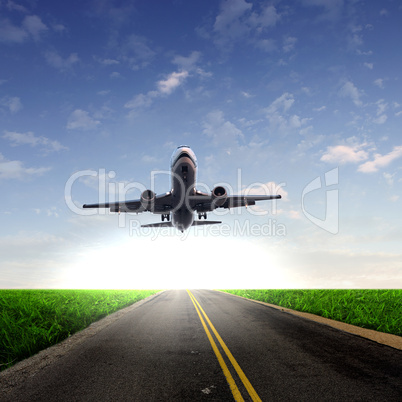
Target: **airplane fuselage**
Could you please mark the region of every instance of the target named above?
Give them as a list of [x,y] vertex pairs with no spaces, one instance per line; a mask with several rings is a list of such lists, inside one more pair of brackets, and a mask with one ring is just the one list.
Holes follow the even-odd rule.
[[[221,186],[216,186],[209,192],[203,192],[196,189],[197,161],[195,154],[190,147],[184,145],[178,147],[174,152],[171,159],[171,191],[157,196],[153,191],[148,189],[142,192],[140,199],[92,204],[84,204],[82,208],[109,208],[111,212],[131,212],[138,213],[147,211],[161,215],[162,222],[142,225],[140,227],[174,227],[183,232],[191,226],[209,225],[223,223],[219,221],[207,220],[207,213],[218,208],[235,208],[255,205],[256,201],[279,199],[281,195],[228,195],[225,188]],[[196,211],[198,215],[198,220],[193,219]]]
[[181,146],[173,153],[171,161],[171,169],[172,191],[174,209],[172,211],[171,215],[172,221],[172,225],[182,232],[187,229],[193,224],[194,218],[194,213],[191,209],[188,201],[188,197],[195,194],[196,190],[195,186],[197,170],[197,161],[194,153],[189,147]]

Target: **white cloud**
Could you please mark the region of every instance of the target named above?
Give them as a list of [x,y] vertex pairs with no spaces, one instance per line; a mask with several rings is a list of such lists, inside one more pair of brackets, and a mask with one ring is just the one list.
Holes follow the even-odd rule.
[[[369,151],[373,151],[373,148],[367,151],[363,149],[369,146],[366,142],[361,144],[328,146],[325,154],[321,157],[321,161],[332,163],[346,164],[347,163],[358,163],[366,161],[358,166],[358,172],[369,173],[378,171],[380,168],[388,166],[393,161],[398,158],[402,157],[402,146],[395,146],[392,151],[385,155],[378,154],[374,154],[374,160],[369,160]],[[390,186],[393,182],[393,176],[384,172],[384,177],[387,182]],[[347,141],[354,142],[354,136]]]
[[257,29],[258,32],[260,32],[266,28],[275,26],[277,22],[280,18],[280,16],[277,12],[275,6],[267,4],[262,6],[263,8],[260,13],[254,12],[252,13],[246,22],[252,27]]
[[256,37],[268,27],[273,27],[280,18],[280,16],[273,5],[262,5],[260,10],[252,12],[253,4],[249,3],[244,0],[227,0],[221,3],[220,13],[217,16],[213,28],[215,34],[214,43],[225,50],[230,50],[234,43],[250,36]]
[[175,71],[171,73],[164,79],[157,81],[156,84],[157,90],[153,90],[149,91],[145,94],[141,93],[136,95],[124,105],[124,107],[131,110],[128,117],[132,117],[136,114],[136,110],[140,108],[145,108],[151,106],[155,98],[171,95],[177,88],[184,84],[187,78],[191,76],[189,72],[194,72],[202,78],[207,78],[212,76],[212,73],[206,72],[201,68],[197,66],[197,64],[201,57],[201,53],[197,51],[192,51],[188,57],[178,55],[174,56],[172,63],[177,65],[180,69],[179,71]]
[[380,100],[376,102],[377,108],[377,116],[381,115],[385,112],[388,107],[388,104],[382,99],[380,99]]
[[48,29],[47,27],[38,16],[34,15],[26,16],[23,21],[21,27],[15,25],[7,19],[0,19],[0,42],[11,43],[22,43],[31,37],[36,41],[40,40],[41,35]]
[[388,186],[392,187],[394,183],[394,179],[395,173],[393,174],[387,173],[383,173],[383,176],[385,180],[388,185]]
[[372,121],[375,123],[378,124],[384,124],[387,120],[388,119],[387,115],[383,114],[384,115],[381,115]]
[[133,70],[138,70],[147,67],[151,62],[155,56],[155,52],[151,48],[148,39],[144,37],[133,34],[126,38],[124,44],[120,50],[121,54],[120,58],[124,61],[128,63]]
[[21,43],[25,41],[28,37],[28,33],[22,28],[14,25],[7,19],[0,19],[0,42],[11,43]]
[[359,50],[361,49],[357,49],[357,53],[358,55],[367,56],[372,56],[373,54],[374,53],[370,50],[371,51],[364,51],[366,52]]
[[379,78],[374,81],[374,85],[375,85],[382,89],[384,88],[384,80],[380,78]]
[[116,65],[120,64],[121,63],[117,60],[113,59],[97,59],[98,62],[103,65],[107,66]]
[[101,123],[90,116],[88,112],[80,109],[75,109],[77,110],[73,111],[69,117],[67,125],[67,129],[74,130],[72,129],[91,130],[96,129]]
[[5,96],[7,97],[3,97],[0,101],[0,106],[2,106],[8,108],[11,113],[15,113],[19,111],[23,108],[23,106],[19,97],[13,97]]
[[377,118],[372,120],[374,121],[373,122],[377,124],[383,124],[387,121],[388,117],[385,113],[388,107],[388,103],[387,103],[382,99],[380,99],[380,100],[376,102],[377,107],[377,111],[376,112]]
[[295,44],[296,44],[298,39],[296,37],[292,37],[288,36],[289,37],[285,37],[283,41],[283,50],[285,53],[289,52],[294,49]]
[[351,146],[345,145],[331,146],[327,147],[326,153],[322,156],[320,160],[324,162],[331,163],[339,164],[352,163],[357,163],[368,159],[368,153],[361,149],[366,144]]
[[300,128],[311,120],[310,118],[302,118],[295,114],[291,115],[288,113],[290,109],[293,105],[295,101],[293,94],[288,93],[286,92],[279,97],[271,103],[269,107],[264,110],[266,114],[266,118],[269,120],[271,129],[280,131],[284,132]]
[[131,100],[125,104],[125,107],[131,109],[135,109],[141,107],[148,107],[151,105],[153,96],[149,93],[147,95],[141,94],[134,96],[132,100]]
[[377,154],[374,155],[374,161],[368,161],[358,167],[358,171],[365,173],[370,173],[378,171],[380,167],[381,168],[389,165],[393,161],[398,158],[402,157],[402,146],[395,146],[392,151],[385,155]]
[[21,133],[14,132],[8,131],[4,131],[3,138],[8,140],[11,142],[11,146],[29,145],[33,147],[38,146],[42,146],[46,152],[59,151],[65,149],[69,149],[64,146],[57,141],[49,139],[43,136],[39,137],[35,136],[33,132]]
[[257,40],[255,43],[255,47],[265,52],[272,52],[276,50],[276,41],[273,39],[260,39],[262,40]]
[[193,51],[188,57],[177,55],[173,58],[172,63],[178,65],[180,69],[185,71],[189,71],[193,70],[196,66],[197,62],[200,60],[201,56],[201,52],[197,51]]
[[28,13],[28,9],[25,7],[21,5],[17,4],[11,0],[8,0],[6,6],[9,11],[16,11],[24,13]]
[[222,35],[222,36],[230,38],[237,37],[243,34],[246,28],[240,21],[240,19],[246,11],[251,10],[253,5],[250,3],[248,3],[244,0],[227,0],[223,2],[222,1],[220,14],[216,17],[214,26],[214,30]]
[[268,115],[272,115],[278,112],[287,112],[293,104],[295,100],[293,94],[290,94],[286,92],[274,101],[271,104],[266,110],[266,111]]
[[141,159],[144,163],[155,163],[159,161],[159,158],[155,157],[156,156],[147,155],[143,155]]
[[189,74],[187,71],[183,71],[179,72],[174,72],[169,75],[166,80],[164,80],[158,81],[157,86],[161,94],[165,94],[168,95],[170,94],[185,81]]
[[369,63],[365,62],[364,65],[366,67],[371,70],[372,70],[374,66],[373,63]]
[[124,105],[125,108],[130,109],[129,117],[133,117],[135,114],[137,109],[141,108],[145,108],[151,106],[155,98],[169,95],[175,91],[179,86],[183,84],[186,79],[189,75],[188,71],[181,71],[179,72],[174,72],[168,75],[168,76],[165,80],[161,80],[156,83],[158,91],[150,91],[146,94],[140,94],[136,95],[129,101]]
[[311,6],[322,7],[324,10],[324,14],[321,15],[319,19],[330,20],[336,20],[340,17],[344,2],[343,0],[302,0],[303,6]]
[[24,28],[33,38],[36,41],[40,40],[40,38],[41,34],[48,30],[47,26],[43,23],[39,17],[35,15],[31,15],[33,16],[26,16],[24,20],[23,21],[22,25]]
[[63,25],[61,24],[53,24],[52,27],[55,32],[62,33],[68,29]]
[[48,217],[49,217],[53,216],[57,218],[59,217],[59,213],[57,212],[57,208],[55,207],[51,207],[49,210],[49,207],[46,211]]
[[299,157],[304,158],[306,154],[306,150],[307,151],[318,144],[324,141],[325,137],[324,135],[320,135],[314,134],[312,126],[309,126],[304,129],[300,130],[300,135],[302,135],[306,138],[303,138],[297,145],[297,153]]
[[[301,118],[297,115],[293,115],[289,117],[288,122],[289,128],[293,129],[300,128],[310,119],[303,119]],[[312,126],[308,129],[311,130]]]
[[241,93],[244,97],[248,99],[253,97],[255,96],[245,91],[242,91]]
[[24,145],[28,144],[29,145],[34,146],[38,145],[39,139],[39,138],[34,136],[33,132],[21,133],[5,131],[4,132],[3,138],[10,140],[12,146]]
[[39,176],[43,174],[51,169],[50,167],[30,168],[25,168],[23,162],[17,160],[11,161],[4,158],[2,154],[0,154],[0,179],[15,179],[22,180],[34,176]]
[[49,51],[45,53],[45,58],[49,65],[61,71],[69,70],[73,65],[79,61],[79,56],[75,53],[69,54],[71,55],[64,59],[56,52],[54,51]]
[[359,90],[351,81],[347,81],[342,87],[339,92],[340,97],[346,97],[351,99],[356,106],[362,106],[361,96],[363,95],[363,91]]
[[352,27],[352,31],[348,37],[347,38],[348,48],[351,50],[360,50],[356,48],[363,46],[364,41],[363,43],[363,38],[361,32],[361,27]]
[[129,101],[123,106],[126,108],[131,110],[130,114],[129,112],[129,117],[133,117],[136,112],[137,109],[149,107],[153,103],[153,99],[161,95],[158,91],[150,91],[146,94],[140,94],[136,95]]
[[223,112],[219,110],[208,113],[203,124],[204,129],[203,133],[212,139],[214,145],[220,145],[224,146],[227,150],[238,145],[238,141],[244,139],[244,136],[241,130],[237,128],[235,124],[225,120]]
[[201,68],[197,67],[195,70],[195,71],[200,77],[205,78],[209,78],[213,76],[213,73],[211,72],[205,71]]

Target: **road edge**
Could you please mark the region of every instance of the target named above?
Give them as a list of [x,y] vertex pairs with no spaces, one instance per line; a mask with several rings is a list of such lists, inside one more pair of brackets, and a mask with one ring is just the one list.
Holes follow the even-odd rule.
[[281,311],[287,313],[295,315],[326,325],[330,326],[339,330],[359,336],[390,347],[400,350],[402,350],[402,338],[396,335],[385,333],[363,328],[353,325],[330,319],[319,316],[309,313],[302,312],[286,308],[257,300],[247,298],[215,289],[215,291],[240,298],[246,300],[264,305]]
[[150,301],[165,291],[163,290],[138,301],[103,318],[90,324],[87,328],[75,333],[61,342],[42,350],[36,354],[17,363],[11,367],[5,370],[0,372],[0,392],[7,393],[27,379],[43,369],[44,369],[67,354],[74,348],[92,337],[124,315]]

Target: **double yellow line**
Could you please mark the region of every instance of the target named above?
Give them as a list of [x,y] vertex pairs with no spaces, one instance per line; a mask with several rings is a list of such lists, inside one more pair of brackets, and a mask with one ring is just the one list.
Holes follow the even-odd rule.
[[187,291],[193,303],[205,331],[216,356],[225,376],[233,395],[234,399],[237,401],[244,401],[244,400],[217,346],[203,318],[204,317],[219,343],[242,382],[251,398],[254,401],[261,401],[261,400],[237,362],[220,336],[199,303],[191,292],[188,289]]

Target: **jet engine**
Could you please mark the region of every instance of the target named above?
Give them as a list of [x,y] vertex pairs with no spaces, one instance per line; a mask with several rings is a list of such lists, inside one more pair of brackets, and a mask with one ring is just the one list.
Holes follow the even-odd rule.
[[155,199],[155,194],[153,191],[149,190],[146,190],[142,192],[141,197],[141,204],[145,211],[151,211],[153,208],[154,203]]
[[227,193],[225,188],[221,186],[216,186],[212,191],[212,208],[214,208],[221,207],[225,202],[227,198]]

